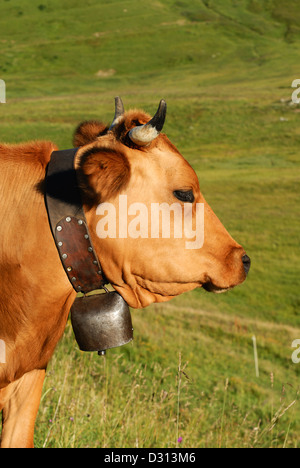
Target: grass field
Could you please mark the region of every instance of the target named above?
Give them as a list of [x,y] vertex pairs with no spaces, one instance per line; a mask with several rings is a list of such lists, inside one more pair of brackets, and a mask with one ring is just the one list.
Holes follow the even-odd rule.
[[[105,358],[79,352],[69,324],[49,367],[36,428],[36,447],[176,447],[181,436],[181,447],[299,447],[300,408],[298,399],[300,367],[291,361],[293,339],[300,339],[299,198],[300,167],[299,147],[300,141],[299,118],[300,106],[291,103],[292,81],[299,78],[300,26],[300,8],[296,0],[155,0],[150,3],[143,0],[30,0],[0,0],[0,76],[7,84],[7,104],[0,106],[0,141],[15,142],[37,139],[51,139],[63,150],[71,146],[73,132],[79,121],[95,118],[112,121],[114,95],[122,96],[126,107],[140,107],[153,114],[161,97],[168,101],[168,115],[165,132],[197,171],[203,194],[234,238],[244,246],[252,260],[251,272],[245,285],[221,296],[195,291],[177,298],[165,305],[154,305],[145,310],[132,312],[136,339],[131,345],[109,352]],[[256,378],[252,340],[254,334],[257,340],[260,376]]]

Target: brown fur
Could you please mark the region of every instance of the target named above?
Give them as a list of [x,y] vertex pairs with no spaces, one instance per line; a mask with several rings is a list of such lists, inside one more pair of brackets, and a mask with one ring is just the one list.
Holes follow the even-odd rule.
[[84,146],[96,140],[100,136],[101,136],[107,132],[108,128],[106,125],[101,122],[97,121],[85,121],[80,124],[77,128],[75,132],[73,140],[73,144],[75,148],[79,147]]
[[[20,145],[0,145],[0,216],[1,220],[0,231],[0,286],[1,290],[0,313],[0,336],[6,345],[6,364],[0,364],[0,408],[3,412],[2,446],[32,446],[34,422],[46,367],[58,341],[63,334],[70,307],[74,299],[75,294],[67,279],[58,256],[49,227],[43,194],[37,189],[37,185],[44,179],[46,167],[52,152],[57,149],[52,143],[39,142]],[[29,382],[36,387],[28,388]]]
[[78,174],[85,200],[87,204],[93,204],[103,202],[110,196],[114,196],[119,192],[126,187],[130,177],[130,164],[120,148],[118,152],[109,148],[102,148],[101,144],[95,145],[82,154],[78,171]]

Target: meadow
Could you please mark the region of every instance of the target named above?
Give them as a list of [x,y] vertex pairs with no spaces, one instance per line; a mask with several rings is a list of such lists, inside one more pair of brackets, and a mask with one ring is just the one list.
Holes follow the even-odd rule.
[[[202,193],[233,237],[244,246],[253,263],[249,276],[243,285],[223,295],[213,295],[198,289],[163,305],[156,304],[144,310],[132,311],[135,339],[130,345],[108,352],[106,357],[79,352],[70,323],[49,365],[36,427],[35,443],[37,447],[247,447],[298,448],[300,423],[299,388],[300,365],[292,362],[292,340],[300,339],[299,194],[300,105],[291,102],[293,80],[299,78],[300,26],[300,9],[296,0],[153,0],[85,0],[0,0],[0,79],[6,80],[7,104],[0,104],[0,141],[12,143],[40,139],[53,140],[62,150],[71,147],[73,132],[81,120],[100,119],[109,123],[114,115],[114,96],[121,95],[127,109],[135,107],[154,113],[161,97],[168,102],[168,116],[164,131],[198,173]],[[259,377],[255,373],[253,335],[257,342]]]

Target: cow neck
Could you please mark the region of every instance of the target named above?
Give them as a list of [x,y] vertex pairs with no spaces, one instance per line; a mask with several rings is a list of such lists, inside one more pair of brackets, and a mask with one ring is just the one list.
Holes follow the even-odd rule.
[[69,280],[76,292],[88,293],[97,289],[106,289],[105,285],[107,281],[102,271],[101,265],[93,246],[86,219],[83,208],[82,199],[76,172],[74,168],[74,161],[78,148],[68,150],[53,152],[47,168],[45,183],[45,200],[49,222],[55,243],[60,256],[61,261]]

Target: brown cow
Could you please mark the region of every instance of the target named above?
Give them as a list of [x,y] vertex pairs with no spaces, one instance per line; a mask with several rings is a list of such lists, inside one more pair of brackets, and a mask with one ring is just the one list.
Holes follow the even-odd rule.
[[[74,142],[80,147],[76,155],[75,166],[80,184],[84,210],[94,245],[106,277],[132,308],[145,307],[154,302],[166,301],[179,294],[201,286],[210,291],[221,292],[244,282],[250,266],[250,261],[242,247],[234,241],[203,198],[195,172],[165,135],[161,133],[166,113],[166,104],[162,100],[154,119],[140,111],[124,112],[121,101],[117,98],[115,120],[109,128],[98,122],[85,122],[77,129]],[[0,364],[0,409],[3,413],[2,447],[32,447],[35,420],[39,405],[46,367],[64,330],[70,309],[76,294],[64,271],[51,232],[41,188],[51,155],[56,148],[51,142],[33,142],[19,145],[0,145],[0,217],[0,281],[1,291],[0,314],[0,343],[5,343],[5,363]],[[142,236],[138,239],[129,236],[100,238],[97,234],[99,219],[98,204],[110,203],[120,217],[118,201],[121,195],[127,195],[128,206],[138,202],[151,210],[151,203],[184,204],[195,222],[197,204],[204,207],[204,243],[202,248],[192,249],[186,247],[187,236],[154,238]],[[171,232],[175,230],[174,218]]]

